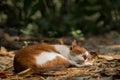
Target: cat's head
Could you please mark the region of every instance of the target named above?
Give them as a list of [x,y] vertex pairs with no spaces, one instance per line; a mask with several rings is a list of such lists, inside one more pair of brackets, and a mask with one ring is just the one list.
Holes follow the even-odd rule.
[[97,55],[98,54],[87,52],[89,51],[85,48],[79,45],[78,44],[75,39],[72,43],[71,48],[70,55],[70,59],[76,62],[78,63],[76,64],[87,65],[93,65],[94,60]]

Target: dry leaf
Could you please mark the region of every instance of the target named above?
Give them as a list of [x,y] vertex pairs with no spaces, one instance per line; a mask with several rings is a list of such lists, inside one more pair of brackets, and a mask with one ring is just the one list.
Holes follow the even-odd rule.
[[13,74],[9,72],[6,72],[0,69],[0,78],[5,78],[9,76],[13,76]]
[[4,55],[2,56],[6,55],[7,51],[5,47],[1,47],[0,51],[0,55]]
[[116,54],[117,55],[98,55],[99,58],[102,58],[108,60],[120,59],[120,55]]
[[115,59],[120,59],[120,55],[118,54],[114,55],[110,55]]
[[80,69],[78,68],[68,68],[58,71],[51,71],[41,74],[44,75],[53,76],[66,75],[74,75],[80,72]]
[[99,58],[102,58],[108,60],[112,60],[115,59],[111,56],[107,55],[98,55]]
[[8,50],[4,47],[1,47],[0,51],[0,55],[3,56],[8,56],[12,58],[14,57],[14,53],[13,55],[14,51],[6,51]]
[[25,77],[32,74],[32,72],[31,68],[29,68],[23,71],[18,73],[17,75],[23,77]]

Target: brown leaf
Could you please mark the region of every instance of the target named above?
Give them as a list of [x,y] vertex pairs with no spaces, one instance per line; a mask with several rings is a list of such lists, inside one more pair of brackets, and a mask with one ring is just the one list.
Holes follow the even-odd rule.
[[14,51],[6,51],[8,50],[4,47],[1,47],[0,51],[0,55],[3,56],[8,56],[13,58],[14,57],[14,53],[13,55]]
[[9,42],[17,40],[19,40],[19,37],[17,36],[11,36],[7,33],[2,34],[4,35],[4,39]]
[[6,55],[7,51],[5,47],[1,47],[0,51],[0,55]]
[[32,74],[32,72],[31,68],[29,68],[17,74],[18,76],[25,77]]
[[12,76],[13,74],[9,72],[6,72],[2,70],[0,70],[0,77],[2,78],[6,78],[8,76]]
[[107,55],[98,55],[99,58],[102,58],[108,60],[112,60],[115,59],[111,56]]
[[44,75],[53,76],[66,75],[74,75],[78,73],[79,73],[80,69],[78,68],[68,68],[58,71],[51,71],[41,74]]
[[99,58],[102,58],[108,60],[120,59],[120,55],[118,54],[114,55],[98,55]]

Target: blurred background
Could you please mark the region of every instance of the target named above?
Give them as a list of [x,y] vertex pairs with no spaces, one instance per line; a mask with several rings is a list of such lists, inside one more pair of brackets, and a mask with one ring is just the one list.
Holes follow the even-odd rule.
[[69,36],[73,37],[88,36],[92,36],[101,35],[105,33],[107,33],[111,31],[120,32],[120,0],[0,0],[0,29],[4,29],[4,30],[12,35],[28,35],[37,36],[54,37]]

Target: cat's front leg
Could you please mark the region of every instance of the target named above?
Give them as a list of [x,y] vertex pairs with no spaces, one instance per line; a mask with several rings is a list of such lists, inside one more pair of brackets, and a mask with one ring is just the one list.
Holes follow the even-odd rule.
[[69,60],[69,62],[73,65],[77,67],[82,67],[84,65],[79,64],[74,61]]

